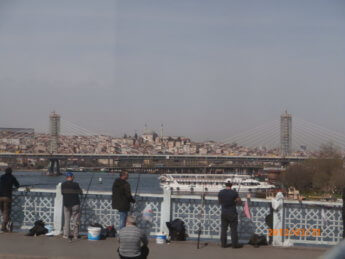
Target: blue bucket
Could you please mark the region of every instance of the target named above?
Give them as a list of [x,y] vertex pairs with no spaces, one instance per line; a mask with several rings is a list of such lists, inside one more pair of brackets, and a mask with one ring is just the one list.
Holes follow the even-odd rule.
[[101,228],[99,227],[88,227],[88,240],[95,241],[100,240],[101,234]]

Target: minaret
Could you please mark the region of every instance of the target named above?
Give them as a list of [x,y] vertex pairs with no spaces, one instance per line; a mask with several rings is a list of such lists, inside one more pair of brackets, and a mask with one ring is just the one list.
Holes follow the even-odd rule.
[[163,124],[161,124],[161,131],[160,134],[161,132],[160,136],[162,142],[163,139]]

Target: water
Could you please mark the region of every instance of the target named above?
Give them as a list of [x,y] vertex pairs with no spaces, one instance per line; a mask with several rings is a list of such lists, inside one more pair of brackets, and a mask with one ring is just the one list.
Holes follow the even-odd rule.
[[[114,180],[119,177],[119,173],[89,172],[76,172],[73,173],[75,177],[74,181],[78,182],[82,189],[87,189],[91,179],[90,191],[111,191]],[[14,172],[13,174],[17,179],[21,185],[32,185],[32,187],[36,188],[55,189],[56,185],[61,182],[65,181],[65,176],[47,176],[40,172]],[[158,194],[162,193],[162,189],[159,185],[159,175],[141,174],[139,179],[139,174],[134,173],[130,173],[128,181],[130,183],[132,192],[135,192],[138,181],[139,180],[138,189],[138,193],[149,193]],[[102,183],[99,182],[99,178],[102,178]]]

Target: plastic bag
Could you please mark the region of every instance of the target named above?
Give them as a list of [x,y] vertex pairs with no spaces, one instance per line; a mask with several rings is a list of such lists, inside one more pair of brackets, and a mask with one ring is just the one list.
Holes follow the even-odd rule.
[[142,212],[144,222],[145,221],[152,222],[153,220],[153,212],[152,208],[150,204],[146,205],[146,206]]

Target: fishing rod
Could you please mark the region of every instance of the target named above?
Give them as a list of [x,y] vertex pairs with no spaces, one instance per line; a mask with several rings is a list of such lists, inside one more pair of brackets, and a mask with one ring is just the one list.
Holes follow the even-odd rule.
[[[198,235],[197,242],[197,249],[201,248],[200,247],[200,240],[202,229],[202,218],[204,218],[205,214],[205,188],[203,192],[201,195],[201,210],[199,216],[200,216],[199,219],[200,220],[199,223]],[[207,245],[207,243],[204,244]]]
[[[199,222],[198,236],[197,243],[197,249],[200,249],[200,240],[202,229],[202,223],[201,219],[202,217],[205,218],[205,200],[206,196],[205,189],[205,183],[204,181],[203,187],[203,191],[201,195],[201,210],[199,216],[200,221]],[[209,243],[205,243],[204,246],[205,246]],[[206,169],[205,172],[206,174]]]
[[[141,178],[141,173],[139,173],[139,175],[137,179],[136,187],[134,197],[133,199],[135,200],[137,196],[138,189],[140,180]],[[135,204],[134,203],[131,207],[130,211],[131,213],[131,215],[134,209]]]
[[25,188],[25,192],[30,192],[31,187],[38,186],[56,186],[56,184],[43,184],[37,183],[39,184],[31,184],[21,185],[17,188],[15,188],[18,192],[19,190],[19,188]]
[[237,193],[238,191],[238,196],[240,191],[242,181],[244,180],[242,179],[241,179],[238,189]]
[[81,204],[80,210],[81,212],[84,207],[89,191],[91,184],[95,174],[95,170],[92,174],[91,178],[88,184],[87,190],[85,194]]
[[19,188],[24,187],[39,186],[48,186],[57,185],[54,183],[38,183],[34,184],[31,184],[19,185],[18,189]]
[[135,192],[134,199],[136,198],[138,189],[139,183],[141,179],[141,174],[140,172],[137,180],[136,188]]
[[[240,192],[241,184],[243,180],[242,178],[239,184],[238,191],[237,190],[238,193],[238,197],[240,195],[239,192]],[[238,235],[238,242],[240,242],[241,238],[240,240],[241,236],[241,230]],[[239,220],[239,226],[241,226],[241,217],[240,215],[238,222]],[[241,202],[242,204],[242,199]]]

